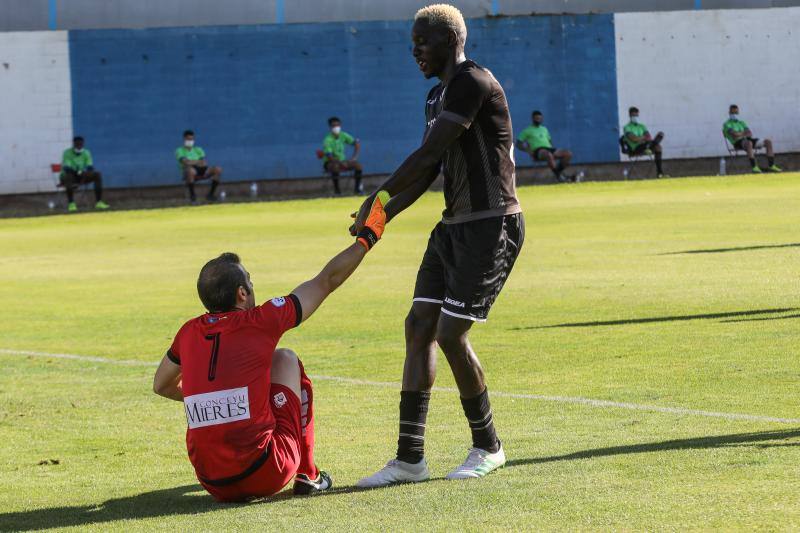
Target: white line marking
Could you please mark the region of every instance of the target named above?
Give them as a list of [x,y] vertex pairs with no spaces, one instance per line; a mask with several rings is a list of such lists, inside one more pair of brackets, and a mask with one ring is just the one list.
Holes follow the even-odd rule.
[[[491,396],[497,397],[583,405],[598,408],[611,408],[654,412],[677,415],[690,415],[731,420],[740,420],[758,422],[767,422],[787,424],[800,424],[800,419],[735,413],[728,413],[676,407],[669,407],[576,397],[540,395],[497,391],[492,391]],[[140,366],[155,367],[159,363],[146,361],[113,359],[101,357],[72,354],[43,352],[22,350],[0,349],[0,355],[21,355],[35,357],[63,359],[129,366]],[[313,380],[330,381],[365,386],[399,389],[401,384],[392,382],[383,382],[344,377],[320,375],[310,375]],[[457,393],[457,389],[446,387],[435,387],[431,390],[442,392]]]

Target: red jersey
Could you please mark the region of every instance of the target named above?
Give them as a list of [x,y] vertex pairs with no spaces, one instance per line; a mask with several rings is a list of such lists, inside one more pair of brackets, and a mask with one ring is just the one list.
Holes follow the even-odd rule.
[[185,323],[178,332],[166,356],[181,366],[183,395],[187,424],[186,440],[189,457],[199,478],[217,480],[240,475],[259,461],[263,462],[275,423],[269,399],[272,355],[283,332],[299,325],[302,319],[301,305],[294,294],[284,297],[276,298],[250,310],[202,315]]

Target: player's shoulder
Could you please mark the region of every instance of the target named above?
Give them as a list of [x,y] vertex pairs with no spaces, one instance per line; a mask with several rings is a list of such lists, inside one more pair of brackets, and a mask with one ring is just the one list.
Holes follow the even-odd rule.
[[488,92],[492,90],[494,86],[499,84],[493,75],[490,70],[478,64],[471,60],[467,60],[461,65],[449,84],[451,86],[459,86],[469,90],[473,90],[479,92]]

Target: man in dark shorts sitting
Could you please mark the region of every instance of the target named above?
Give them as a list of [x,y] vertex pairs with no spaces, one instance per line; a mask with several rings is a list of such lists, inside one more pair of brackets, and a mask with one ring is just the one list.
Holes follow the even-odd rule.
[[[757,163],[756,159],[755,150],[761,146],[758,138],[753,138],[753,134],[746,122],[739,118],[739,106],[734,104],[729,107],[729,118],[723,125],[723,134],[735,150],[741,150],[746,152],[750,162],[753,173],[761,173],[762,170]],[[780,172],[783,170],[775,164],[774,150],[771,139],[764,139],[763,144],[768,160],[768,170],[774,172]]]
[[517,148],[529,154],[534,161],[546,161],[549,167],[553,172],[557,181],[562,182],[575,181],[575,177],[564,175],[563,171],[568,167],[573,154],[568,150],[556,149],[553,145],[549,130],[543,124],[543,115],[539,110],[532,112],[532,125],[527,127],[519,134],[516,144]]
[[221,180],[222,168],[218,166],[209,166],[206,160],[205,151],[200,147],[195,145],[195,133],[191,130],[186,130],[183,134],[184,144],[175,150],[175,155],[184,181],[189,191],[190,202],[195,205],[197,201],[194,185],[196,181],[207,179],[211,179],[212,181],[210,189],[206,197],[208,201],[213,201],[216,199],[215,192]]
[[[338,117],[332,117],[328,119],[330,131],[323,140],[322,156],[324,169],[331,174],[334,187],[335,194],[340,195],[339,178],[341,172],[354,171],[354,193],[358,195],[363,193],[362,175],[363,169],[361,163],[357,161],[360,150],[360,141],[342,130],[341,121]],[[349,160],[346,156],[345,144],[353,146],[353,153]]]
[[662,162],[662,157],[663,151],[661,143],[664,137],[664,133],[659,131],[654,138],[650,133],[647,128],[639,119],[639,109],[632,106],[629,110],[629,123],[624,126],[621,144],[624,153],[633,156],[648,154],[653,154],[657,171],[658,178],[664,177]]
[[[427,93],[425,112],[425,132],[421,146],[406,159],[381,188],[395,196],[386,206],[387,221],[414,203],[443,172],[445,211],[432,231],[418,271],[411,307],[405,322],[405,357],[399,413],[399,435],[396,455],[382,469],[358,482],[359,487],[376,487],[403,482],[419,482],[430,478],[430,473],[424,455],[426,419],[431,391],[436,375],[436,354],[441,347],[453,374],[472,441],[466,459],[445,476],[450,480],[480,478],[502,466],[507,459],[497,434],[483,370],[468,337],[474,322],[485,322],[512,269],[524,241],[524,219],[516,193],[512,124],[504,90],[489,70],[466,58],[464,52],[467,30],[462,14],[453,6],[439,4],[423,8],[416,14],[412,32],[412,54],[425,79],[437,78],[441,81]],[[374,195],[361,205],[352,233],[364,228]]]
[[94,168],[92,156],[89,150],[84,147],[84,137],[76,136],[73,140],[73,146],[63,151],[61,167],[60,182],[65,189],[68,199],[68,212],[77,212],[77,205],[74,200],[74,192],[80,185],[92,183],[94,187],[95,201],[95,209],[108,209],[109,205],[102,200],[102,174]]

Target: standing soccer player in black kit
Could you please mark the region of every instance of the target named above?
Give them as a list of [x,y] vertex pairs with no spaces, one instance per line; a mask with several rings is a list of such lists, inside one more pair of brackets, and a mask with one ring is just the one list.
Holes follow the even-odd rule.
[[[473,323],[485,321],[516,260],[524,239],[524,221],[516,195],[512,127],[505,93],[490,71],[465,58],[466,28],[462,14],[453,6],[439,4],[425,7],[416,14],[412,32],[414,58],[426,78],[438,77],[442,81],[429,92],[426,104],[426,128],[422,146],[411,155],[381,187],[393,197],[386,207],[387,221],[409,207],[426,191],[441,170],[444,176],[445,209],[442,220],[433,229],[417,276],[413,302],[405,323],[406,351],[400,406],[400,423],[397,456],[378,472],[357,482],[360,487],[378,487],[400,482],[423,481],[431,477],[424,456],[425,427],[431,388],[435,380],[437,345],[443,350],[457,383],[473,442],[465,462],[448,473],[447,479],[478,478],[505,464],[505,454],[496,434],[483,371],[467,337]],[[357,216],[353,231],[361,229],[373,195],[364,202]]]

